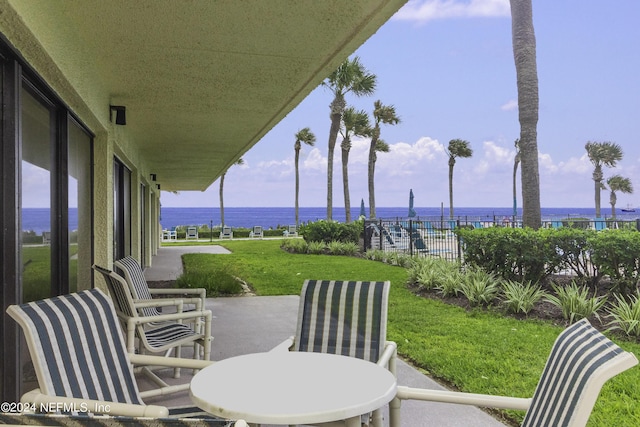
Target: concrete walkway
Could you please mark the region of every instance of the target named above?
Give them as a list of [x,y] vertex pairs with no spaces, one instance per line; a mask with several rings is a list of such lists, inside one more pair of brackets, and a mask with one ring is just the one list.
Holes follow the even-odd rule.
[[[208,300],[207,308],[212,310],[214,318],[212,327],[214,339],[212,347],[212,360],[219,360],[243,354],[268,351],[295,333],[299,296],[248,296],[246,297],[214,298]],[[445,427],[500,427],[505,426],[480,409],[468,406],[426,402],[403,401],[401,413],[403,426],[412,427],[432,426]],[[182,272],[181,254],[197,252],[224,254],[229,252],[219,246],[195,246],[193,247],[166,247],[159,249],[158,255],[153,260],[153,266],[144,271],[148,281],[172,280]],[[398,384],[423,388],[442,389],[440,385],[405,362],[398,360]],[[187,392],[182,396],[177,395],[167,398],[147,399],[148,404],[163,404],[174,406],[190,403]],[[181,382],[189,381],[190,373],[184,372]]]

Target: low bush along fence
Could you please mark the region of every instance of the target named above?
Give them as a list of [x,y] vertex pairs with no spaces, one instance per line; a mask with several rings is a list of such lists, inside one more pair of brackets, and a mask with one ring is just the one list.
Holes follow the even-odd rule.
[[628,295],[637,290],[640,273],[640,233],[632,230],[604,230],[599,232],[577,228],[541,229],[537,230],[512,228],[493,228],[469,230],[460,228],[456,231],[463,243],[464,260],[466,264],[475,266],[506,279],[522,281],[526,280],[538,282],[553,274],[568,274],[596,286],[605,275],[611,280],[613,290]]

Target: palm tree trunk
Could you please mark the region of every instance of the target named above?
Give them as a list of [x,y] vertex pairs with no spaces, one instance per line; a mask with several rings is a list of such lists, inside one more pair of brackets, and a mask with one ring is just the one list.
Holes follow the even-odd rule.
[[449,173],[448,177],[449,185],[449,205],[450,209],[449,214],[450,219],[454,219],[453,193],[453,171],[455,163],[455,160],[452,156],[449,160]]
[[614,220],[616,219],[616,215],[615,206],[617,202],[617,197],[615,191],[611,191],[610,196],[611,211],[611,215]]
[[[512,185],[513,189],[513,213],[514,219],[513,218],[514,222],[517,215],[517,173],[518,165],[519,161],[514,160],[513,177],[513,181]],[[518,154],[515,155],[518,156]]]
[[594,186],[595,204],[595,208],[596,218],[601,218],[601,192],[603,176],[602,168],[599,164],[594,168],[593,177],[595,188]]
[[374,180],[375,164],[376,158],[375,147],[378,139],[379,129],[375,128],[371,140],[368,161],[368,183],[370,219],[376,218],[375,197]]
[[297,227],[299,224],[299,151],[297,148],[295,151],[295,161],[294,159],[295,165],[295,223]]
[[335,147],[340,127],[340,123],[345,106],[345,101],[343,97],[337,94],[331,105],[331,124],[328,143],[327,188],[327,219],[332,221],[332,202],[333,188],[332,184],[333,182],[333,163]]
[[520,136],[521,169],[523,204],[523,225],[536,229],[541,227],[541,218],[539,174],[537,139],[538,105],[539,106],[536,54],[536,44],[532,14],[532,0],[510,0],[512,19],[512,30],[513,48],[517,79],[519,118],[521,128]]
[[226,173],[221,175],[220,179],[219,196],[220,215],[221,217],[221,228],[225,226],[224,217],[224,211],[223,192],[224,180]]
[[595,185],[594,189],[595,199],[595,214],[596,218],[600,218],[601,216],[601,195],[600,191],[601,187],[601,183],[599,181],[595,180],[594,181],[594,185]]
[[348,166],[349,150],[342,149],[342,166],[343,188],[344,197],[345,215],[345,219],[347,223],[351,223],[351,216],[350,197],[349,193],[348,172]]

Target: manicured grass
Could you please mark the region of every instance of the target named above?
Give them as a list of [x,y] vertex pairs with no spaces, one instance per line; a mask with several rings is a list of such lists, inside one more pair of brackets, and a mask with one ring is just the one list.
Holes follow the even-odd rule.
[[[51,295],[51,247],[44,245],[31,246],[26,245],[22,247],[23,275],[22,281],[23,285],[23,301],[27,302],[50,297]],[[77,259],[72,259],[69,263],[69,276],[70,283],[77,283]],[[76,255],[78,249],[77,243],[70,246],[70,256]]]
[[[185,267],[205,262],[234,269],[260,295],[298,295],[304,279],[367,280],[388,280],[392,283],[389,307],[388,339],[396,341],[400,354],[430,375],[464,391],[525,397],[532,395],[551,347],[562,327],[539,321],[522,321],[479,309],[468,312],[461,308],[416,296],[406,288],[406,269],[372,261],[350,257],[290,254],[279,249],[280,240],[258,241],[226,241],[221,244],[234,253],[226,255],[192,254],[184,257]],[[640,426],[640,368],[636,367],[610,380],[604,387],[590,420],[589,426]],[[615,340],[622,347],[640,356],[640,344]],[[521,422],[523,413],[511,410],[508,415]]]

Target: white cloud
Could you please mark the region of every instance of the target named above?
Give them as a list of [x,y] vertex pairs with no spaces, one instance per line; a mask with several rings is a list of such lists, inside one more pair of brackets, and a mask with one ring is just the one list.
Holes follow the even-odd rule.
[[501,17],[510,16],[510,7],[509,0],[472,0],[468,1],[452,0],[415,0],[408,3],[398,11],[394,17],[396,19],[403,20],[416,21],[422,23],[438,19],[483,17]]
[[560,172],[564,174],[571,174],[586,175],[591,173],[593,169],[592,165],[589,159],[587,154],[585,152],[580,158],[572,157],[566,161],[562,161],[558,163],[557,168],[552,171],[555,172]]
[[[482,151],[484,154],[482,158],[473,170],[477,174],[485,174],[492,171],[510,168],[508,167],[513,165],[513,159],[515,155],[515,150],[511,150],[500,146],[492,141],[485,141],[482,145]],[[480,153],[475,152],[476,158]]]
[[538,152],[539,173],[547,173],[554,174],[560,170],[558,166],[554,163],[552,158],[550,154]]
[[313,148],[305,159],[301,163],[305,170],[311,170],[326,173],[327,161],[327,157],[322,155],[322,154],[318,148]]
[[378,153],[376,165],[376,170],[391,176],[405,176],[421,174],[427,167],[426,163],[435,163],[436,166],[441,165],[446,165],[445,159],[446,157],[444,146],[434,139],[427,137],[423,137],[413,144],[401,142],[394,144],[390,144],[390,153]]
[[499,108],[504,111],[513,111],[518,109],[518,105],[517,100],[513,99],[512,99],[508,101]]

